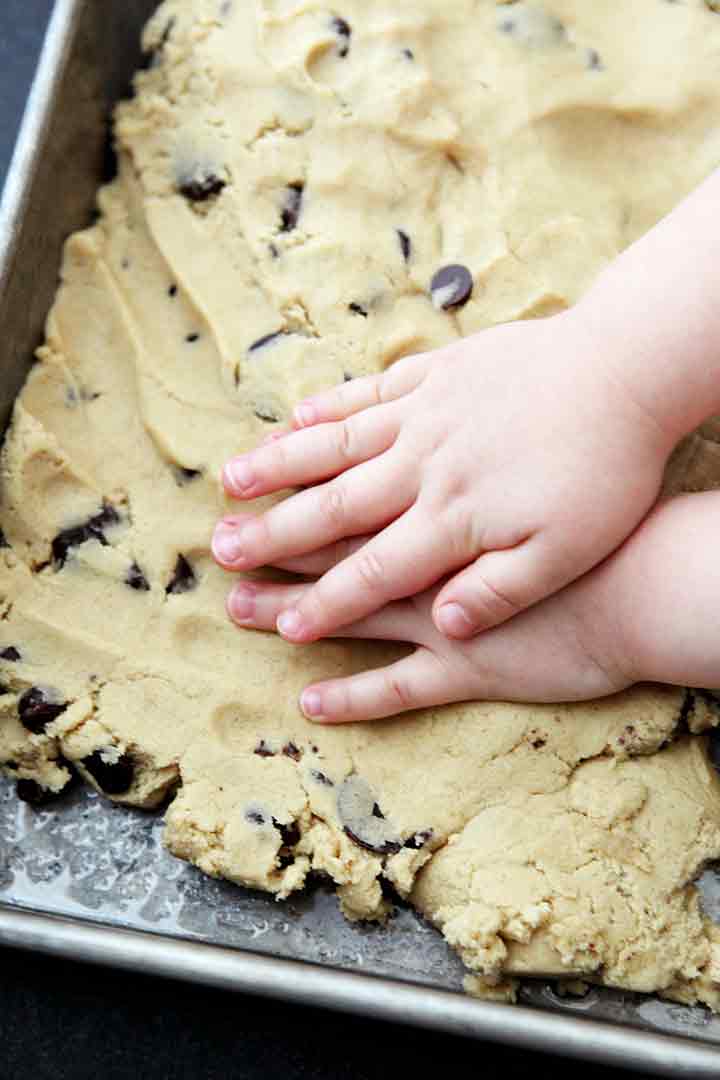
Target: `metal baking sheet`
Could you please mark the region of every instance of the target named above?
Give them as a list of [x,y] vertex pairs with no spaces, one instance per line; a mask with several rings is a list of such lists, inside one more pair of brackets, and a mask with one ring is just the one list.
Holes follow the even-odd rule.
[[[350,925],[340,914],[331,890],[318,883],[286,903],[208,878],[162,849],[159,816],[112,806],[93,792],[77,789],[54,807],[35,811],[17,800],[12,782],[0,778],[0,943],[50,953],[356,1012],[672,1076],[720,1076],[720,1021],[703,1009],[664,1003],[657,999],[593,988],[584,998],[562,997],[551,982],[526,982],[518,1007],[473,1001],[461,992],[462,966],[437,933],[408,907],[400,906],[386,927]],[[140,61],[139,32],[157,0],[57,0],[0,209],[0,420],[3,425],[30,365],[54,294],[63,238],[91,219],[96,189],[109,167],[107,133],[112,102],[128,91],[130,76]],[[706,910],[720,919],[720,877],[709,869],[701,880]]]

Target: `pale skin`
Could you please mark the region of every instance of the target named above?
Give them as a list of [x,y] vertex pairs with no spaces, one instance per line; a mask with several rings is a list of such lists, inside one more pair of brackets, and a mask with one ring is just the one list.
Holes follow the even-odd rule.
[[[420,680],[418,706],[477,696],[545,700],[567,697],[566,678],[581,698],[608,691],[581,692],[570,671],[555,670],[556,690],[530,686],[526,659],[512,664],[513,640],[554,601],[565,604],[566,588],[616,550],[655,504],[666,459],[679,438],[720,407],[720,309],[712,290],[720,249],[715,219],[720,193],[720,174],[715,174],[660,224],[618,258],[573,309],[548,319],[495,327],[437,352],[403,359],[382,375],[354,380],[298,405],[292,430],[227,463],[222,477],[228,494],[241,500],[299,485],[313,485],[261,515],[239,514],[224,519],[215,530],[212,553],[228,571],[294,563],[313,556],[314,584],[266,593],[278,630],[292,643],[360,633],[420,642],[417,619],[422,619],[424,639],[405,672],[408,684]],[[499,654],[477,656],[482,669],[513,672],[504,694],[490,693],[461,677],[471,652],[492,647]],[[389,715],[403,707],[397,694],[395,708],[368,702],[365,716]],[[241,619],[242,585],[229,595],[230,616]],[[343,559],[313,554],[347,540]],[[327,719],[362,719],[361,712],[346,718],[324,701],[321,715]],[[426,654],[432,636],[435,673],[417,658]],[[305,694],[304,709],[311,716],[315,699]],[[510,619],[506,629],[487,633]]]

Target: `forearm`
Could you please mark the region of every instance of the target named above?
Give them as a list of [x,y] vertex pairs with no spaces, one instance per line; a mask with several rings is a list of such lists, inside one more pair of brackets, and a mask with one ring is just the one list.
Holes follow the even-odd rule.
[[611,641],[617,663],[625,668],[633,681],[655,681],[701,687],[720,687],[720,560],[716,543],[720,532],[720,492],[679,496],[658,506],[620,550],[578,585],[592,590],[594,621],[600,627],[606,644]]
[[715,172],[652,230],[621,254],[603,273],[575,309],[596,341],[607,346],[608,362],[631,394],[659,421],[675,441],[720,408],[720,170]]

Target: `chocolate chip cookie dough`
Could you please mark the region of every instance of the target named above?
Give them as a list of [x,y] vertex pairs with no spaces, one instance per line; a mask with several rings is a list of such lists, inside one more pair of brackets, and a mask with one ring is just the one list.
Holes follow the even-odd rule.
[[[467,964],[472,991],[512,997],[512,976],[552,972],[719,1006],[716,933],[700,911],[693,878],[720,850],[720,787],[703,734],[716,720],[709,697],[672,688],[640,687],[602,702],[563,707],[470,703],[342,729],[314,728],[298,712],[297,695],[307,682],[386,661],[394,647],[335,641],[297,649],[272,635],[234,629],[223,614],[227,578],[209,559],[209,535],[224,506],[217,473],[228,455],[252,447],[304,395],[498,322],[551,314],[573,303],[608,260],[656,221],[720,161],[719,16],[703,1],[639,0],[613,6],[567,0],[527,3],[343,0],[336,8],[307,0],[166,0],[145,31],[149,68],[137,76],[135,97],[117,110],[118,177],[100,192],[98,223],[69,239],[45,343],[16,405],[2,455],[0,582],[0,762],[26,801],[41,802],[60,793],[75,773],[119,804],[153,808],[167,801],[165,838],[171,851],[209,873],[286,898],[315,870],[330,876],[349,919],[384,919],[390,910],[381,885],[387,881],[440,928]],[[718,426],[711,422],[678,449],[668,474],[668,491],[714,486],[720,478]]]

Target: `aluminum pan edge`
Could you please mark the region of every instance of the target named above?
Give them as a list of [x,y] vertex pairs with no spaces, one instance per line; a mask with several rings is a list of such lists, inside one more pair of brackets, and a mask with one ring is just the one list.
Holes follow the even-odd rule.
[[625,1031],[610,1024],[542,1013],[538,1010],[479,1001],[458,994],[276,958],[265,957],[217,946],[180,941],[153,934],[94,926],[54,916],[4,909],[0,904],[0,944],[28,948],[51,955],[196,982],[200,984],[348,1012],[362,1012],[367,1016],[545,1051],[626,1068],[649,1069],[661,1076],[714,1077],[720,1076],[720,1054],[715,1050],[685,1043],[674,1037]]
[[[720,1051],[677,1037],[647,1033],[595,1020],[553,1014],[536,1009],[479,1002],[455,993],[278,958],[144,932],[117,929],[0,904],[0,945],[31,949],[51,955],[134,970],[405,1023],[669,1076],[720,1077]],[[116,7],[114,0],[56,0],[0,206],[0,324],[3,330],[0,358],[0,427],[30,365],[32,345],[41,339],[43,322],[52,300],[63,237],[86,222],[92,205],[86,192],[88,174],[98,171],[102,151],[99,118],[118,92],[118,84],[97,77],[78,88],[72,121],[57,112],[74,46],[88,33],[83,49],[121,49],[140,23],[132,15],[151,8],[153,0],[130,0]],[[29,244],[33,254],[27,261],[22,256]],[[102,21],[91,12],[102,6]],[[95,36],[87,30],[94,16]],[[58,140],[49,138],[64,127]],[[82,174],[86,184],[74,182]]]

